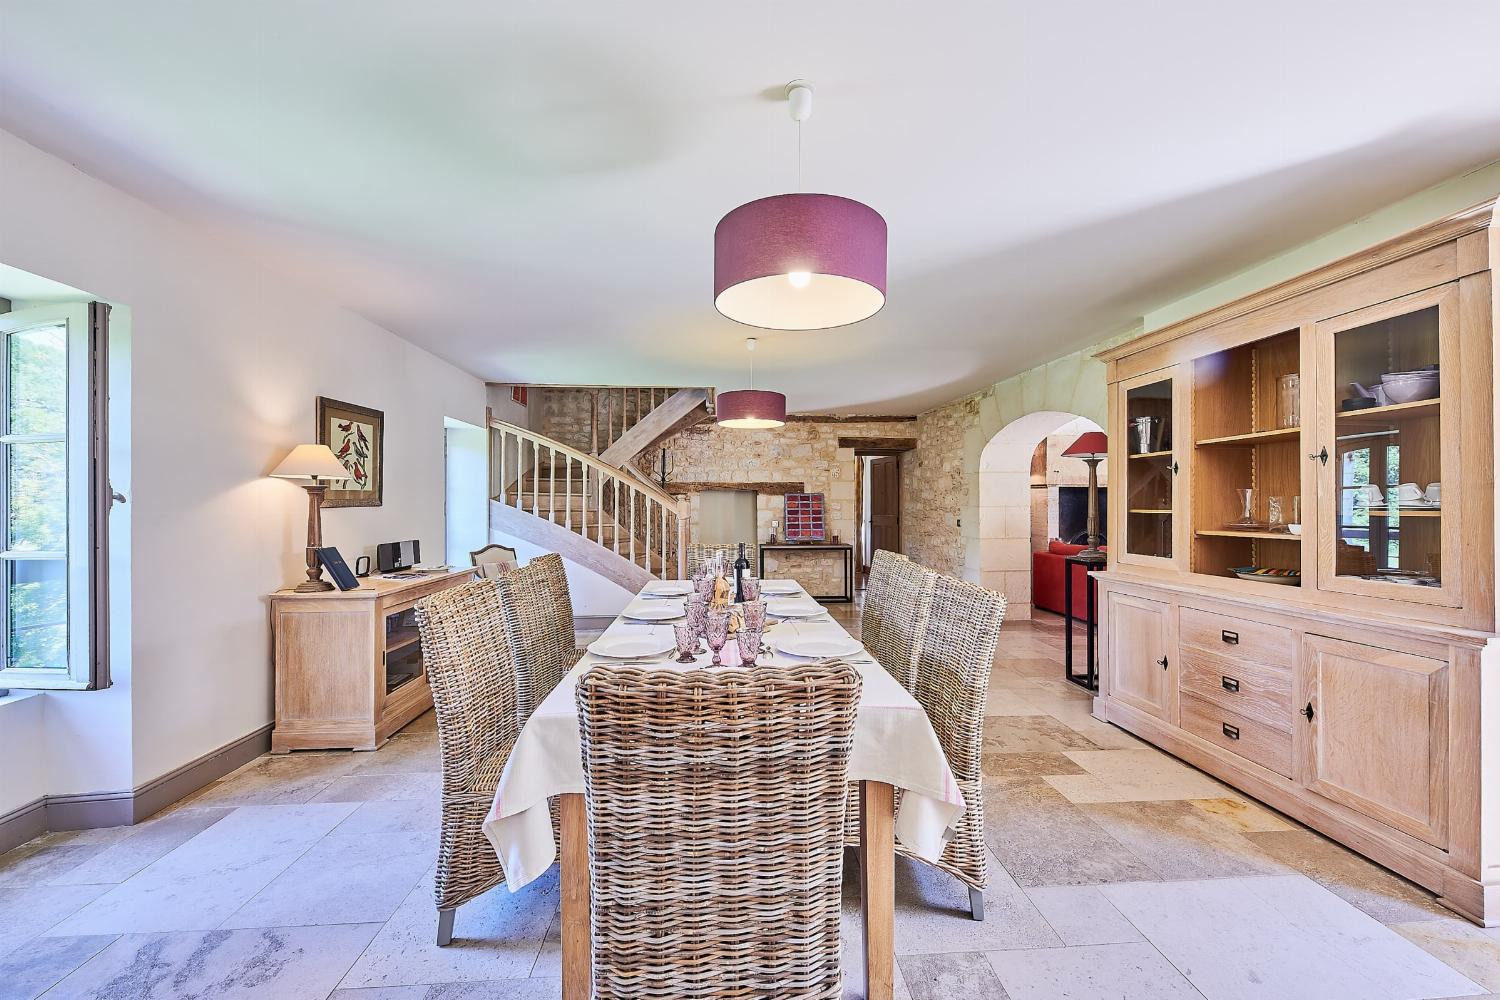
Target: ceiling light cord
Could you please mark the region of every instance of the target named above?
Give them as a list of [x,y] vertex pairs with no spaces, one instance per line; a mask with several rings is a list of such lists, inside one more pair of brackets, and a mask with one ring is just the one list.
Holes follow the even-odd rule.
[[803,137],[802,122],[797,120],[797,192],[802,193],[804,189],[803,182]]

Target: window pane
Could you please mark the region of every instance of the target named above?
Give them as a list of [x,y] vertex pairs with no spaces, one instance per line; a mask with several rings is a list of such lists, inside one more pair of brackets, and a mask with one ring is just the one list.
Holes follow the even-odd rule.
[[66,550],[66,448],[64,442],[15,443],[9,447],[9,517],[7,547],[12,550],[61,552]]
[[66,326],[59,325],[37,328],[14,334],[9,339],[9,412],[8,432],[17,435],[64,433],[66,428]]
[[47,560],[30,559],[8,561],[9,613],[9,667],[24,669],[67,669],[67,647],[66,564],[64,560]]

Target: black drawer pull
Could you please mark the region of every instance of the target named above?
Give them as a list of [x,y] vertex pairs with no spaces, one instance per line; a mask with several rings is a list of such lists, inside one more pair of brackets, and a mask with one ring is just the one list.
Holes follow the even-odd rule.
[[1221,676],[1221,685],[1226,691],[1233,692],[1238,692],[1240,689],[1240,683],[1238,679],[1227,676]]
[[1239,637],[1237,632],[1226,630],[1221,630],[1221,639],[1225,644],[1236,645],[1239,643]]
[[1240,739],[1240,732],[1239,728],[1228,723],[1223,723],[1222,728],[1223,734],[1230,739],[1235,740]]
[[1169,665],[1168,657],[1164,655],[1155,661],[1163,670],[1167,669]]

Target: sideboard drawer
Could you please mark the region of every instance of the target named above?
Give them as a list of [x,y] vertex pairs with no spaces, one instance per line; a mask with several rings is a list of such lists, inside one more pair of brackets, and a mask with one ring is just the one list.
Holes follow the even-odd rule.
[[1289,732],[1292,728],[1292,675],[1290,671],[1244,659],[1222,656],[1192,647],[1181,649],[1181,690],[1204,700],[1258,720],[1274,728]]
[[1286,777],[1293,777],[1292,734],[1268,726],[1264,723],[1184,693],[1180,701],[1180,716],[1182,729]]
[[1269,665],[1290,668],[1295,664],[1299,645],[1292,630],[1284,627],[1183,607],[1180,612],[1179,626],[1181,643]]

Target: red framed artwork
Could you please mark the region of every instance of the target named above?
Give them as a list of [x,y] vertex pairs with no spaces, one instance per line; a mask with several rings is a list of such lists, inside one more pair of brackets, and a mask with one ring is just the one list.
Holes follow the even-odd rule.
[[790,493],[785,496],[784,519],[784,536],[787,543],[804,542],[824,542],[826,538],[826,515],[824,493]]

